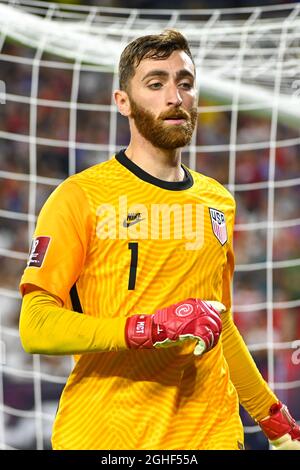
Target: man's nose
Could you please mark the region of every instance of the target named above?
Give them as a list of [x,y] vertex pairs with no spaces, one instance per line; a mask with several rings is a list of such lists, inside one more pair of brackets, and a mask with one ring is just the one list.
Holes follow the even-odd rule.
[[170,85],[169,89],[168,87],[167,98],[167,105],[171,106],[175,106],[177,107],[181,105],[183,101],[181,95],[180,96],[180,91],[176,85],[174,84],[175,85]]

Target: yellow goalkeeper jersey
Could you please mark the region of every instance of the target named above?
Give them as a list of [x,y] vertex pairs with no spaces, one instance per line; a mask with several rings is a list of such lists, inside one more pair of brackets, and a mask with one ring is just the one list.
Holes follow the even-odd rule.
[[[27,284],[33,284],[60,298],[66,307],[100,319],[127,317],[134,314],[152,314],[157,309],[191,297],[221,301],[229,310],[231,306],[231,284],[233,269],[232,237],[235,207],[234,199],[225,188],[214,180],[184,167],[185,179],[179,182],[165,182],[150,175],[134,164],[122,150],[110,160],[92,167],[69,178],[54,191],[43,208],[39,216],[28,264],[21,281],[21,289]],[[193,356],[194,343],[190,342],[180,346],[157,350],[124,350],[82,354],[75,357],[75,366],[69,377],[61,397],[54,425],[52,442],[55,449],[241,449],[243,437],[237,393],[230,380],[228,366],[224,358],[221,340],[214,349],[200,357]]]

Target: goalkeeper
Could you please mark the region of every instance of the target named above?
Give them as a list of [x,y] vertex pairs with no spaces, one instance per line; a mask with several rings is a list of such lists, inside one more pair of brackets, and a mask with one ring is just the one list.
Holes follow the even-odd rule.
[[70,177],[52,193],[39,215],[28,263],[20,283],[23,300],[20,321],[20,335],[25,350],[30,353],[75,354],[75,364],[62,394],[53,429],[52,444],[55,449],[243,449],[243,430],[239,415],[239,401],[259,424],[276,449],[300,449],[300,429],[261,376],[232,320],[230,295],[234,263],[232,244],[235,202],[226,189],[214,180],[189,169],[181,163],[181,149],[190,142],[197,118],[196,102],[195,67],[186,39],[177,31],[169,30],[157,35],[141,37],[130,43],[122,53],[119,66],[120,89],[113,93],[119,112],[129,120],[131,138],[128,146],[106,161]]

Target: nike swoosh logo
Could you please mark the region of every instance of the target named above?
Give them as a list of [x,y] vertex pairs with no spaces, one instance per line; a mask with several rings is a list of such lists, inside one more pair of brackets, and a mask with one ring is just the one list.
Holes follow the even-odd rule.
[[142,221],[143,220],[145,219],[136,219],[134,220],[133,220],[129,222],[128,223],[125,219],[123,222],[123,227],[128,228],[128,227],[138,223]]

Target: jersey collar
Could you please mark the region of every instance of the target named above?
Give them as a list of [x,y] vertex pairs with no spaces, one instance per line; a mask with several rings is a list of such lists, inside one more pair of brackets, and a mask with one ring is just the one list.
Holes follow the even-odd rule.
[[185,178],[181,181],[175,182],[165,181],[157,178],[151,175],[145,171],[128,158],[125,153],[125,149],[123,149],[115,155],[116,160],[139,178],[144,181],[159,187],[165,189],[176,191],[184,190],[190,188],[193,184],[193,179],[191,174],[188,169],[181,165],[185,173]]

